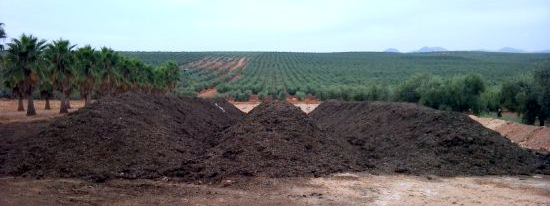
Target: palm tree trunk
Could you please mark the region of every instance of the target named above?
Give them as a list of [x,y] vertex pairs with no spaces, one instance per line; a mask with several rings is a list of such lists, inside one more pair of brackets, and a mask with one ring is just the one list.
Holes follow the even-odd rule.
[[18,96],[18,107],[17,111],[25,111],[23,101],[23,97],[20,93]]
[[66,106],[66,96],[64,93],[61,98],[60,107],[60,113],[68,113],[68,110]]
[[46,96],[45,99],[45,110],[51,110],[49,98],[49,96]]
[[67,108],[67,109],[71,109],[70,103],[70,99],[67,94],[66,103],[67,104],[65,104]]
[[90,100],[91,96],[90,94],[85,94],[84,99],[85,97],[84,106],[86,107],[90,104]]
[[32,94],[27,94],[28,101],[27,110],[27,116],[32,116],[36,115],[36,113],[33,100]]

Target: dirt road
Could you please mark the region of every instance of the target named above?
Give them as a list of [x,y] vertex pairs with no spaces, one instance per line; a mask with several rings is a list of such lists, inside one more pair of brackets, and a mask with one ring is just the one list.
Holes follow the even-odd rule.
[[322,178],[295,178],[279,179],[265,178],[243,179],[228,179],[216,185],[187,184],[173,180],[115,180],[98,184],[72,179],[48,179],[38,180],[5,178],[0,180],[0,205],[161,205],[404,205],[550,205],[550,176],[526,177],[467,177],[449,178],[406,176],[376,176],[359,173],[345,173]]

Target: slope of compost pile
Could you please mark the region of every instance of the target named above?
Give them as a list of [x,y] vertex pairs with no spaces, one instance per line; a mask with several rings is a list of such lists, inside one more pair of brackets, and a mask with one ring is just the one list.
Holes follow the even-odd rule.
[[126,93],[115,97],[107,97],[83,109],[54,120],[51,124],[33,136],[28,137],[14,145],[10,145],[11,149],[6,155],[5,162],[0,168],[0,175],[19,175],[37,177],[45,176],[66,177],[77,177],[99,181],[115,177],[130,178],[151,178],[160,176],[162,171],[172,167],[176,167],[187,161],[201,155],[208,146],[203,141],[236,123],[243,118],[244,114],[225,101],[178,97],[171,95],[150,95],[130,93]]
[[542,173],[550,174],[550,156],[521,148],[495,132],[485,128],[465,115],[460,113],[440,111],[410,103],[352,102],[327,101],[315,109],[310,115],[321,128],[329,129],[333,135],[346,140],[351,144],[363,151],[360,159],[376,166],[370,170],[376,173],[392,173],[429,174],[446,176],[469,175],[490,175],[494,174],[507,175]]
[[326,135],[318,127],[303,111],[287,102],[274,101],[263,103],[251,111],[246,118],[224,132],[211,149],[209,149],[204,160],[195,164],[193,168],[199,168],[199,172],[195,174],[199,178],[221,179],[225,177],[238,176],[290,177],[297,176],[317,176],[347,170],[354,170],[358,167],[353,160],[354,153],[350,145],[345,142]]

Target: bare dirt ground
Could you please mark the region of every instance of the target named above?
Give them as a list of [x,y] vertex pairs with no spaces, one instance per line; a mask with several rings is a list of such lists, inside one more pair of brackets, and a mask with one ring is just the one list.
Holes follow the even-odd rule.
[[[18,103],[17,100],[9,99],[0,99],[0,123],[19,122],[26,122],[47,119],[62,116],[59,112],[60,100],[50,100],[51,110],[44,110],[45,100],[34,100],[35,107],[37,114],[36,116],[26,116],[26,111],[24,112],[17,111],[17,107]],[[81,100],[73,100],[69,103],[71,104],[71,108],[68,112],[72,112],[84,106],[84,102]],[[27,102],[25,99],[24,104],[26,110],[27,106]]]
[[477,117],[472,115],[469,116],[480,123],[484,126],[490,129],[498,132],[512,141],[522,146],[533,149],[550,151],[550,128],[548,127],[535,126],[522,124],[498,119]]
[[449,178],[394,175],[379,176],[360,173],[344,173],[320,178],[264,178],[228,179],[218,184],[190,184],[168,179],[154,180],[124,180],[118,179],[98,184],[75,179],[44,179],[6,178],[0,179],[0,205],[162,205],[405,205],[550,205],[550,176],[517,177],[501,176],[479,177],[463,177]]
[[215,97],[215,96],[217,93],[217,89],[215,88],[209,88],[211,89],[207,89],[200,91],[197,95],[198,97],[203,98],[211,98]]
[[[232,104],[239,109],[244,112],[247,113],[260,104],[262,102],[237,102],[231,101]],[[313,111],[319,104],[320,103],[312,103],[300,102],[297,102],[293,103],[293,105],[298,107],[303,111],[306,113],[309,113]]]

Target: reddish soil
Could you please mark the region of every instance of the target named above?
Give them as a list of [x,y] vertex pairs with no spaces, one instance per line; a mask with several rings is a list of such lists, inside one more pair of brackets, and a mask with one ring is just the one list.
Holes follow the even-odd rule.
[[528,125],[497,119],[487,118],[482,118],[470,115],[470,119],[471,118],[479,122],[486,127],[495,131],[506,137],[512,141],[521,145],[525,147],[533,149],[550,151],[550,127],[544,127]]
[[315,97],[316,96],[311,95],[307,95],[305,99],[301,101],[296,97],[292,95],[288,95],[287,99],[286,100],[291,103],[294,104],[304,103],[307,104],[320,104],[320,100]]
[[202,98],[213,98],[215,97],[217,93],[217,89],[215,88],[209,88],[211,89],[207,89],[200,91],[197,95],[197,97]]
[[[37,115],[33,116],[26,116],[26,111],[17,111],[18,101],[13,99],[0,99],[0,123],[21,122],[27,122],[40,120],[63,116],[64,115],[59,113],[60,100],[50,100],[50,104],[51,110],[45,110],[45,100],[35,100],[34,103]],[[84,106],[84,101],[78,100],[70,100],[71,108],[69,111],[70,112],[76,111]],[[24,104],[26,110],[27,106],[27,102],[25,99]]]
[[185,67],[202,67],[209,62],[209,60],[213,57],[205,57],[197,61],[190,62],[186,64],[185,63]]

